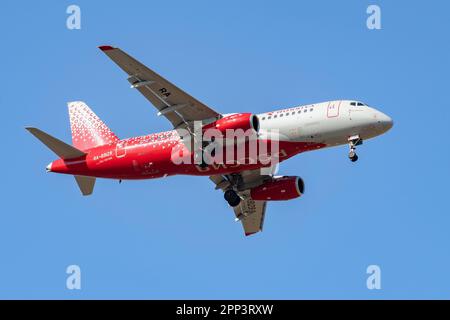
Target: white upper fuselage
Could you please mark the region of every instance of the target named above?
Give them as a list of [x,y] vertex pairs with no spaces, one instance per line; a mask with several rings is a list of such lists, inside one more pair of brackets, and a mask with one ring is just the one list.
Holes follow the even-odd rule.
[[281,141],[291,141],[321,143],[332,146],[347,144],[350,137],[357,136],[363,140],[372,138],[382,134],[387,131],[392,127],[393,123],[392,119],[383,113],[360,102],[347,100],[333,101],[301,106],[264,113],[258,115],[260,122],[260,132],[262,135],[269,130],[279,130],[280,138]]

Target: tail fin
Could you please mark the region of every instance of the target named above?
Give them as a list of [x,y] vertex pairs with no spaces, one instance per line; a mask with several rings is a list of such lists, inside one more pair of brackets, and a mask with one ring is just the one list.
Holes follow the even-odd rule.
[[[87,154],[78,149],[46,133],[39,129],[32,127],[26,127],[26,131],[27,130],[43,143],[51,150],[61,158],[65,160],[81,157]],[[94,177],[81,176],[75,175],[75,179],[81,191],[84,196],[92,194],[94,187],[96,178]],[[51,171],[52,163],[47,166],[47,171]]]
[[46,133],[39,129],[32,127],[26,127],[26,131],[27,130],[43,143],[51,150],[61,158],[64,159],[70,159],[80,157],[87,154],[74,147]]
[[107,144],[118,142],[118,138],[94,112],[83,102],[79,101],[69,102],[68,105],[72,135],[72,142],[75,147],[83,151],[95,147]]

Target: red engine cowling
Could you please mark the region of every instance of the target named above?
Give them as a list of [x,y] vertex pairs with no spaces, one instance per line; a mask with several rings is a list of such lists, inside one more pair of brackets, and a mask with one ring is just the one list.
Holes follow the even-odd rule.
[[203,129],[204,130],[212,128],[217,129],[225,135],[227,129],[238,130],[236,129],[241,129],[245,131],[249,129],[252,129],[257,132],[259,131],[259,120],[257,116],[250,113],[239,113],[237,114],[233,114],[222,118],[214,122],[204,126]]
[[301,196],[304,192],[304,184],[303,180],[299,177],[291,176],[286,176],[284,177],[276,178],[273,180],[265,183],[251,190],[251,197],[253,200],[274,201],[278,201],[289,200],[297,198]]

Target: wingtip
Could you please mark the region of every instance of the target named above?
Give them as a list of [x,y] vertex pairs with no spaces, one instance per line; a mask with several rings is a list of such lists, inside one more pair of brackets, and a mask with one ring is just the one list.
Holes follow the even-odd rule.
[[107,51],[115,49],[114,47],[107,45],[101,45],[103,46],[99,46],[98,48],[103,51]]

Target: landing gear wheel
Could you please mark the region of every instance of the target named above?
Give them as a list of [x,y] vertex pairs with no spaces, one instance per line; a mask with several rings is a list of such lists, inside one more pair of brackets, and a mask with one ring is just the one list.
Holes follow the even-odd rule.
[[235,207],[239,205],[241,200],[241,199],[239,196],[235,191],[230,189],[230,190],[225,191],[224,196],[225,199],[231,207]]
[[363,141],[359,136],[353,136],[349,138],[349,143],[350,149],[349,154],[349,158],[352,162],[356,162],[358,159],[358,157],[356,153],[356,146],[360,145],[364,142]]
[[352,162],[356,162],[358,159],[358,157],[354,149],[351,149],[349,153],[349,158]]
[[349,157],[352,162],[356,162],[358,159],[358,158],[357,154],[353,152],[353,154],[351,153],[350,152]]

